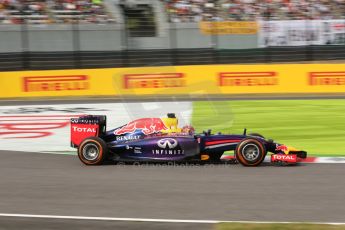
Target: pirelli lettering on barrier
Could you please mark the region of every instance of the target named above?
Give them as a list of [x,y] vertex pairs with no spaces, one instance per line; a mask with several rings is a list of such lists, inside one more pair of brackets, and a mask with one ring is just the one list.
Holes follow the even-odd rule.
[[185,85],[185,77],[183,73],[162,73],[158,74],[132,74],[124,75],[124,89],[145,88],[169,88],[184,87]]
[[310,72],[309,75],[309,85],[313,86],[320,85],[345,85],[345,72]]
[[23,92],[32,92],[53,91],[68,91],[85,90],[89,89],[89,80],[88,76],[84,75],[67,75],[63,76],[37,76],[23,77]]
[[271,86],[278,85],[278,80],[277,75],[279,75],[275,72],[224,72],[219,74],[219,86],[231,86],[235,87],[240,86]]

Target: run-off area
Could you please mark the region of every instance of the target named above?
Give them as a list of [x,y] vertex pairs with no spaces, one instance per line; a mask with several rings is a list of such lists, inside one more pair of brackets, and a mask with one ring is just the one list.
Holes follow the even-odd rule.
[[86,104],[65,104],[43,105],[5,106],[0,106],[0,150],[14,150],[34,152],[45,152],[68,153],[75,150],[70,147],[70,118],[86,114],[101,115],[107,115],[107,125],[108,129],[112,129],[121,126],[134,119],[148,117],[163,117],[170,113],[175,113],[179,120],[180,126],[190,123],[192,112],[192,102],[149,102],[145,103],[108,103]]

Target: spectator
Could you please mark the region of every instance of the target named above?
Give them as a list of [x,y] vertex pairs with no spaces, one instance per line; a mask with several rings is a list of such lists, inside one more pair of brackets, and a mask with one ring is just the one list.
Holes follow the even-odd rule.
[[345,0],[258,0],[162,0],[164,3],[171,22],[197,22],[202,20],[207,21],[242,21],[265,20],[290,20],[323,19],[345,19]]
[[101,0],[0,0],[0,24],[19,24],[24,22],[32,24],[61,23],[72,23],[77,21],[80,23],[107,23],[114,22],[114,20],[107,12]]

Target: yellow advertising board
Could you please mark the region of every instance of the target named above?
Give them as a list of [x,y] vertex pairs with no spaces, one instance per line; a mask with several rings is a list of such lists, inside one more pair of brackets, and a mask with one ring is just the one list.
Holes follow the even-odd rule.
[[248,35],[257,34],[258,32],[258,23],[254,21],[232,21],[212,22],[202,21],[200,22],[199,23],[199,28],[202,34],[209,35],[235,35],[233,34],[242,35]]
[[345,93],[345,64],[272,64],[270,65],[216,65],[182,66],[151,67],[133,68],[86,69],[68,70],[5,72],[0,72],[0,98],[46,97],[51,96],[57,97],[72,96],[139,96],[146,95],[222,95],[245,94],[261,94],[280,93],[284,94],[295,93]]

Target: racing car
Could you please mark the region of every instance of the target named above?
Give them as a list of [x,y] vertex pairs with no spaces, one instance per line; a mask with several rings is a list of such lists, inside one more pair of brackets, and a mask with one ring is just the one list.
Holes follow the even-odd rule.
[[270,139],[265,139],[262,135],[255,133],[247,134],[245,128],[243,134],[212,134],[210,130],[200,133],[196,133],[193,127],[189,125],[179,128],[177,119],[174,113],[169,113],[166,117],[160,118],[142,118],[134,120],[117,128],[109,130],[106,129],[106,116],[102,115],[86,115],[76,118],[71,118],[71,146],[77,148],[79,160],[87,165],[100,165],[107,161],[120,162],[140,161],[153,162],[178,162],[185,161],[218,162],[222,161],[222,155],[228,151],[234,151],[234,160],[245,166],[258,166],[263,162],[268,152],[272,153],[271,158],[271,162],[282,165],[291,164],[295,164],[301,159],[307,157],[307,152],[290,147],[277,143]]

